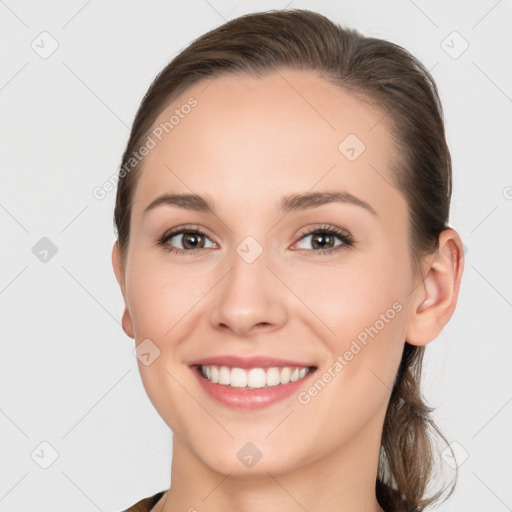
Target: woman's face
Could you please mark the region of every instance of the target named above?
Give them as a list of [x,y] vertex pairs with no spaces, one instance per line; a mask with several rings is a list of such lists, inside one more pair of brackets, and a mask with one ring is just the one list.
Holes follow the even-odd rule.
[[[123,321],[127,333],[134,336],[139,347],[139,368],[148,397],[174,433],[175,452],[215,470],[236,475],[285,472],[332,457],[377,457],[383,420],[403,348],[415,297],[408,236],[408,213],[405,199],[395,188],[390,166],[397,154],[383,113],[311,73],[285,70],[263,77],[227,76],[194,85],[173,102],[154,123],[153,140],[134,193],[129,247],[122,280],[127,309]],[[172,196],[201,196],[180,199]]]

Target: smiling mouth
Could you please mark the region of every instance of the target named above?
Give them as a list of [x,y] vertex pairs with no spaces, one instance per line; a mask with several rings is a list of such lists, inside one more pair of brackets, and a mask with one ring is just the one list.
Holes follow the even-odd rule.
[[257,367],[245,369],[244,368],[213,365],[198,365],[197,368],[200,375],[212,383],[230,388],[247,389],[259,389],[276,386],[285,385],[290,383],[300,381],[317,368],[313,366],[307,367],[295,367],[291,366],[277,367]]

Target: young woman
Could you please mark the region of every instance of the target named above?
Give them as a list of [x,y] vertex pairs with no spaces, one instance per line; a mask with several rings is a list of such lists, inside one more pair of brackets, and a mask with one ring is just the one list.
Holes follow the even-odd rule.
[[140,105],[122,161],[115,210],[118,239],[113,248],[113,265],[126,305],[122,323],[125,333],[136,340],[140,372],[148,396],[173,433],[171,488],[139,502],[129,511],[365,511],[422,510],[443,494],[432,481],[438,431],[420,394],[420,371],[425,345],[437,337],[454,312],[464,266],[461,237],[448,225],[451,190],[451,160],[445,137],[441,106],[434,81],[424,66],[400,46],[336,25],[321,15],[303,9],[250,14],[233,20],[195,40],[158,75]]

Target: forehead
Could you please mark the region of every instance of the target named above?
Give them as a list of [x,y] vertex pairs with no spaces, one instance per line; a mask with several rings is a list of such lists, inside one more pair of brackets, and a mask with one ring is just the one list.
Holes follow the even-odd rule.
[[380,108],[310,72],[281,70],[264,76],[228,75],[198,82],[185,91],[161,112],[150,133],[156,145],[145,158],[134,199],[134,210],[142,211],[153,196],[167,192],[193,193],[217,196],[224,202],[237,200],[245,208],[253,201],[262,205],[262,197],[270,198],[293,192],[299,193],[315,188],[342,188],[351,193],[363,195],[377,203],[376,209],[397,196],[389,166],[396,156],[386,118]]

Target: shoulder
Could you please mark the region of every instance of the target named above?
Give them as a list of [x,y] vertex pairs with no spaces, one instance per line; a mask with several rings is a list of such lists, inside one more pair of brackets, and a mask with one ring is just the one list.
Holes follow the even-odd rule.
[[167,491],[160,491],[154,495],[143,499],[139,501],[123,512],[150,512],[151,510],[165,493]]

